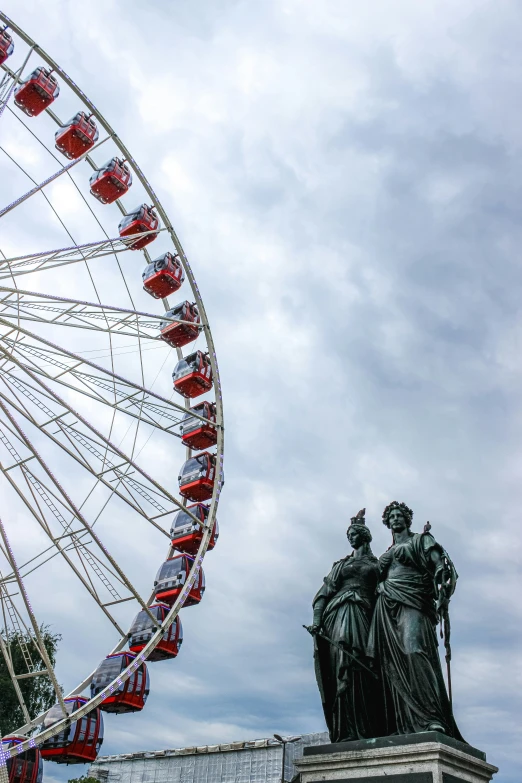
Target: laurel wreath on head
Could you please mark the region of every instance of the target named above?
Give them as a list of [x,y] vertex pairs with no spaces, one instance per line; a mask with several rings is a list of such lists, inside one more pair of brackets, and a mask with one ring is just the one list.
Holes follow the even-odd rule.
[[389,515],[393,509],[398,509],[402,512],[406,519],[408,527],[410,527],[412,523],[413,511],[405,503],[396,501],[395,500],[388,504],[385,508],[382,515],[383,524],[390,528],[390,525],[388,519]]

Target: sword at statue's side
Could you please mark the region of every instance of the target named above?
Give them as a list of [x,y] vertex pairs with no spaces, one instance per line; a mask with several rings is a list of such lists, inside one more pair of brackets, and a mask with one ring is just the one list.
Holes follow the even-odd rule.
[[312,631],[312,626],[307,626],[303,624],[303,626],[312,636],[316,635],[322,638],[334,647],[350,658],[362,668],[366,670],[370,675],[376,679],[378,679],[378,675],[367,666],[361,662],[358,658],[345,649],[343,645],[332,640],[320,630]]

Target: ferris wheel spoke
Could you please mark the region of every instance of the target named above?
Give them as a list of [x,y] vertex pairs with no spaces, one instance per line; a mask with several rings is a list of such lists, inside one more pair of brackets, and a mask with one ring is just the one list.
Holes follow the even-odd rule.
[[[0,604],[2,611],[3,626],[4,632],[0,627],[0,649],[21,709],[24,720],[30,721],[30,716],[21,690],[18,681],[34,671],[34,666],[31,654],[26,640],[30,635],[27,628],[14,603],[6,585],[7,581],[2,576],[0,571]],[[11,648],[13,640],[13,632],[27,671],[16,674]],[[22,631],[22,624],[27,634],[27,638]]]
[[[155,428],[175,436],[179,437],[178,433],[173,431],[173,427],[177,427],[181,420],[178,416],[174,415],[164,406],[148,402],[141,389],[136,390],[135,387],[126,388],[116,383],[115,388],[105,381],[103,376],[71,371],[72,378],[78,381],[80,385],[74,385],[66,381],[63,376],[54,376],[37,366],[32,366],[33,371],[42,376],[63,386],[114,409],[122,412],[139,422],[148,424]],[[111,402],[98,390],[102,389],[108,394],[115,394],[118,398],[116,402]],[[162,418],[173,422],[167,426],[161,423]],[[26,371],[32,368],[27,365],[19,364]]]
[[[49,513],[63,523],[55,512],[60,501],[43,482],[28,470],[23,470],[23,476],[29,489],[29,493],[10,475],[6,476],[9,482],[51,541],[52,545],[68,564],[80,581],[114,626],[120,635],[124,634],[123,630],[110,612],[104,605],[92,583],[91,579],[84,576],[70,554],[71,550],[77,553],[79,548],[84,546],[82,539],[85,534],[78,535],[73,532],[69,534],[73,542],[65,547],[59,542],[66,536],[54,536],[49,525]],[[4,472],[2,465],[0,463],[0,471]]]
[[[2,608],[2,614],[4,627],[7,631],[8,625],[7,617],[13,629],[17,634],[18,638],[18,644],[21,650],[25,666],[27,672],[31,672],[34,666],[31,654],[27,643],[25,640],[22,629],[22,625],[25,631],[29,631],[23,619],[12,599],[14,594],[9,593],[8,584],[15,581],[14,576],[3,577],[0,571],[0,601]],[[7,553],[1,543],[0,548],[7,561]],[[12,657],[10,654],[11,661],[12,663]]]
[[[128,237],[118,237],[47,251],[15,257],[0,260],[0,280],[31,273],[45,271],[69,264],[88,261],[109,255],[118,254],[132,249],[132,245],[136,240],[136,236]],[[141,232],[140,237],[165,231],[165,228],[159,228],[154,231]]]
[[[86,159],[88,152],[67,164],[40,183],[35,185],[34,187],[0,210],[0,218],[14,209],[39,192],[45,187],[58,179],[59,177],[68,172],[75,166]],[[106,136],[91,148],[90,152],[99,147],[112,137]],[[0,150],[15,163],[11,155],[0,145]]]
[[[92,528],[83,514],[65,491],[37,450],[18,424],[4,402],[0,398],[0,407],[5,417],[2,422],[3,428],[8,420],[18,439],[35,458],[39,466],[54,488],[55,496],[63,507],[68,510],[69,514],[79,522],[88,533],[97,548],[103,555],[103,560],[107,562],[108,568],[113,568],[119,579],[129,592],[147,612],[151,616],[146,604]],[[20,469],[26,477],[28,473],[33,479],[33,484],[51,512],[54,518],[58,520],[63,529],[67,529],[72,525],[72,521],[67,523],[63,515],[45,492],[45,489],[25,463]],[[107,577],[101,570],[84,544],[76,538],[72,537],[73,546],[80,548],[83,556],[97,575],[107,587]],[[121,633],[123,632],[114,619],[103,605],[94,591],[88,588],[100,607],[105,611]],[[42,527],[57,547],[63,549],[49,531],[49,527],[46,522]],[[7,477],[11,484],[17,486],[9,473],[0,465],[0,469]],[[11,449],[20,460],[20,456],[10,443]],[[0,434],[0,439],[5,443],[5,432]],[[83,584],[88,587],[85,581],[81,576]],[[40,522],[40,513],[36,517]]]
[[[71,371],[72,379],[78,381],[77,386],[67,382],[63,375],[54,376],[36,365],[29,366],[20,362],[19,366],[27,372],[32,369],[34,373],[94,400],[126,414],[139,422],[145,423],[173,435],[180,437],[172,428],[178,426],[181,419],[163,406],[149,402],[141,389],[130,388],[117,384],[114,389],[102,376]],[[100,389],[110,395],[115,395],[119,398],[113,403],[100,393]],[[173,422],[167,426],[161,423],[161,419],[167,419]],[[15,363],[15,357],[11,356],[9,360]]]
[[[65,325],[96,330],[121,335],[157,340],[158,336],[157,331],[161,323],[170,322],[194,326],[193,322],[171,317],[164,313],[159,315],[120,307],[74,299],[20,289],[0,286],[0,305],[3,317],[20,317],[53,324]],[[103,320],[109,322],[109,328],[102,328],[96,322]],[[37,317],[30,314],[34,311],[38,311]],[[198,324],[202,329],[205,324]],[[156,329],[156,333],[149,332]],[[63,303],[62,307],[56,306]]]
[[[53,543],[41,552],[31,558],[20,567],[23,580],[32,573],[56,557],[60,554]],[[80,529],[66,532],[54,539],[58,542],[67,538],[78,537],[80,541],[87,536],[85,530]],[[11,577],[10,575],[6,579],[7,582]],[[67,545],[65,549],[67,552]]]
[[[12,361],[25,370],[31,370],[53,382],[57,382],[113,408],[171,434],[178,436],[172,429],[181,422],[186,412],[185,407],[154,392],[133,381],[111,371],[94,362],[53,343],[19,325],[15,326],[4,318],[0,318],[0,325],[9,327],[10,334],[14,331],[37,342],[37,346],[21,340],[5,336],[2,341],[6,347],[0,349],[6,361]],[[170,422],[167,427],[161,422],[165,418]],[[50,368],[58,372],[53,373]],[[15,355],[21,358],[16,360]],[[91,369],[95,372],[86,372]]]
[[[16,402],[0,391],[0,397],[15,409],[97,479],[165,535],[169,535],[155,520],[184,507],[179,501],[150,476],[132,459],[95,428],[63,399],[41,381],[30,374],[34,384],[3,371],[2,379],[7,387],[13,387],[33,405],[31,411],[15,392]],[[153,514],[142,506],[144,500],[157,513]],[[185,509],[197,524],[201,526],[201,520]],[[49,430],[50,424],[59,429],[54,433]],[[78,421],[84,426],[82,431],[78,426]],[[56,434],[61,434],[66,440],[58,438]],[[68,414],[74,421],[68,423]],[[37,413],[42,420],[36,418]]]
[[29,600],[26,588],[24,583],[20,576],[18,568],[3,522],[0,517],[0,537],[3,543],[3,548],[10,566],[14,573],[23,602],[31,623],[34,636],[34,643],[44,664],[47,674],[51,681],[55,694],[64,716],[68,716],[63,698],[62,691],[58,683],[37,622]]
[[[67,177],[90,213],[107,240],[110,240],[109,235],[103,225],[93,208],[90,202],[86,197],[76,181],[68,171]],[[57,155],[42,140],[20,116],[9,107],[8,108],[13,115],[24,127],[30,134],[47,152],[53,159],[59,162]],[[132,297],[116,253],[114,253],[114,257],[118,266],[120,273],[132,303]],[[63,126],[63,123],[49,107],[46,111],[58,126]],[[88,153],[85,160],[94,171],[99,168]],[[114,202],[122,215],[127,215],[126,211],[120,199]],[[141,250],[148,264],[151,260],[146,247]],[[108,137],[117,140],[113,131],[107,127]]]
[[[67,177],[88,209],[107,241],[110,241],[110,237],[102,223],[88,200],[69,171],[67,171]],[[59,162],[59,160],[55,154],[34,132],[29,125],[26,124],[18,114],[9,109],[13,115],[38,142],[55,160]],[[134,307],[132,296],[126,279],[118,257],[117,252],[111,253],[114,257],[122,279],[132,305]],[[49,107],[45,110],[53,120],[61,127],[63,123]],[[87,260],[84,256],[84,262],[97,296],[98,295],[92,274]],[[84,159],[94,171],[98,168],[89,154],[87,154]],[[116,140],[117,138],[111,128],[106,123],[104,126],[110,139]],[[119,198],[115,203],[119,210],[123,215],[127,214],[125,209]],[[148,265],[151,261],[147,248],[142,248],[141,252],[144,256]],[[141,337],[138,335],[138,346],[141,362]],[[94,107],[91,107],[91,114],[95,114]],[[67,231],[68,234],[72,240],[72,235]],[[54,209],[47,198],[49,205]]]
[[[14,689],[19,704],[21,709],[24,720],[27,722],[31,720],[18,680],[20,677],[16,675],[9,649],[4,641],[2,632],[0,628],[0,650]],[[3,602],[3,596],[0,594],[0,602]],[[7,626],[6,628],[6,636],[7,634]]]
[[14,321],[25,320],[46,324],[59,325],[136,338],[158,341],[160,324],[168,322],[195,326],[192,322],[170,317],[165,314],[159,315],[81,300],[77,300],[13,288],[0,286],[0,312],[3,317]]
[[[0,573],[0,604],[2,611],[5,640],[0,628],[0,649],[21,709],[24,720],[31,726],[31,718],[19,684],[19,680],[40,676],[48,675],[44,662],[33,662],[26,639],[32,638],[32,635],[22,616],[18,610],[5,586],[5,581]],[[13,641],[13,632],[17,645],[21,650],[27,672],[17,673],[14,663],[11,648]],[[44,668],[40,668],[42,664]]]

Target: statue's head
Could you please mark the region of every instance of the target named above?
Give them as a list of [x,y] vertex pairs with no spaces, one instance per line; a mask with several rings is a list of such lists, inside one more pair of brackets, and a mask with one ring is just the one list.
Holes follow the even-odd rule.
[[357,549],[365,543],[369,544],[372,540],[372,536],[365,522],[365,509],[361,509],[356,516],[351,518],[351,523],[347,530],[347,536],[352,548]]
[[392,501],[384,510],[382,517],[383,523],[385,525],[394,532],[398,532],[406,528],[409,529],[412,524],[412,520],[413,512],[404,502]]

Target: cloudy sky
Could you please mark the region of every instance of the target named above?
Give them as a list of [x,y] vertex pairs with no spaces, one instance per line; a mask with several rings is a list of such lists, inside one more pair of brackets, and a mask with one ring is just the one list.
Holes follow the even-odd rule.
[[[380,521],[383,506],[395,498],[414,508],[414,529],[420,531],[426,520],[453,558],[461,579],[452,603],[454,708],[462,734],[499,766],[498,783],[519,781],[522,669],[520,585],[522,474],[522,256],[522,120],[520,114],[522,30],[520,4],[511,0],[357,2],[353,0],[200,0],[193,2],[94,0],[87,5],[67,0],[4,0],[2,8],[57,60],[109,120],[156,188],[193,265],[213,330],[222,377],[226,425],[226,484],[219,510],[221,541],[205,562],[207,589],[202,605],[182,611],[186,639],[177,661],[152,667],[152,692],[143,715],[106,719],[105,754],[322,730],[324,723],[313,674],[310,641],[300,625],[311,620],[311,600],[333,561],[348,552],[345,531],[350,517],[365,505],[377,555],[387,548],[391,537]],[[104,623],[80,642],[77,635],[79,598],[70,593],[41,606],[44,618],[65,635],[58,668],[62,683],[73,685],[115,641]],[[14,218],[0,237],[1,249],[56,247],[43,211],[27,232]],[[136,569],[142,543],[120,533],[121,561]],[[176,472],[183,455],[157,448],[158,470]],[[21,140],[2,135],[2,144],[30,165]],[[56,204],[81,231],[81,220],[57,189]]]

